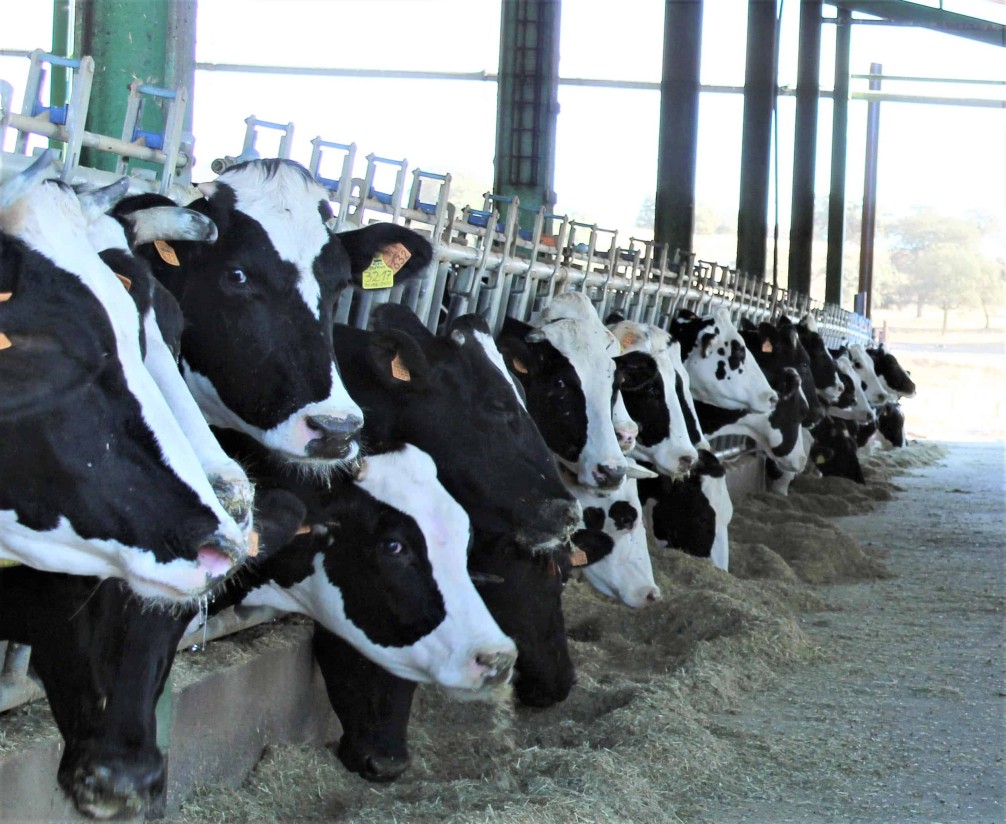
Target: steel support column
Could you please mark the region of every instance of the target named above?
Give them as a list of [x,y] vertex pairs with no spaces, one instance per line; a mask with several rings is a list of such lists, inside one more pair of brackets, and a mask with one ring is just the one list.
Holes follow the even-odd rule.
[[[76,14],[75,53],[91,55],[95,60],[96,68],[86,127],[89,131],[118,138],[122,133],[130,84],[136,77],[151,85],[170,88],[185,86],[191,95],[194,82],[196,0],[77,0]],[[108,154],[84,149],[82,163],[100,169],[113,170],[116,158]],[[144,109],[142,128],[160,131],[163,126],[163,117],[151,106]],[[186,131],[190,128],[191,121],[187,112]]]
[[[880,113],[880,102],[875,100],[868,101],[864,187],[864,195],[863,200],[858,303],[855,310],[870,319],[872,308],[873,270],[879,143]],[[882,72],[881,64],[871,63],[869,74],[878,76],[870,80],[869,88],[872,92],[878,90],[882,87],[879,77]]]
[[558,108],[557,93],[559,49],[560,0],[508,0],[502,3],[494,191],[499,194],[518,196],[522,205],[536,210],[543,204],[551,212],[556,202],[554,187],[554,165]]
[[654,234],[656,242],[665,243],[671,249],[691,250],[694,226],[700,78],[701,41],[703,6],[702,0],[665,0],[664,30],[655,206]]
[[821,40],[822,0],[801,0],[798,68],[796,102],[790,238],[788,265],[788,288],[810,296],[813,239],[815,183]]
[[832,131],[831,171],[829,206],[825,301],[841,306],[842,294],[844,232],[845,228],[848,109],[849,103],[852,12],[840,7],[837,11]]
[[765,277],[767,219],[772,131],[773,107],[776,92],[776,49],[777,29],[775,0],[749,0],[741,162],[740,197],[738,219],[737,268],[756,277]]

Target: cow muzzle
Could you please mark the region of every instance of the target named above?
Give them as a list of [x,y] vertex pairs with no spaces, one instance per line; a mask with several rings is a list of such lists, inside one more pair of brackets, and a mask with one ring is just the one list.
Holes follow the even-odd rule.
[[625,463],[606,462],[601,464],[596,465],[592,471],[592,476],[597,487],[603,489],[618,489],[626,478],[627,470]]
[[305,419],[307,426],[316,436],[307,442],[306,453],[313,458],[336,460],[352,458],[358,449],[360,433],[363,425],[362,419],[352,415],[342,418],[324,415],[312,415]]

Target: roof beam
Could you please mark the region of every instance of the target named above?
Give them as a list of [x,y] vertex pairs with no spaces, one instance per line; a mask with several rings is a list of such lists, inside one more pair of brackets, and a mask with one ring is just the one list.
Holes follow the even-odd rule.
[[1006,26],[990,21],[902,0],[827,0],[828,4],[853,11],[865,13],[897,23],[913,24],[945,33],[964,37],[995,46],[1006,47]]

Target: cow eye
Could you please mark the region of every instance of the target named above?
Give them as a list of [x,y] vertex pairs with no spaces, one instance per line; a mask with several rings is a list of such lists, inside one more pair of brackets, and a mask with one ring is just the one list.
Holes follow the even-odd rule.
[[225,271],[224,278],[227,284],[231,286],[243,286],[247,284],[248,280],[247,276],[243,270],[239,268],[232,268]]
[[557,378],[554,384],[554,388],[558,390],[564,390],[566,387],[566,382],[561,378]]
[[406,547],[406,543],[396,540],[391,539],[383,541],[382,548],[389,555],[399,556],[405,553]]

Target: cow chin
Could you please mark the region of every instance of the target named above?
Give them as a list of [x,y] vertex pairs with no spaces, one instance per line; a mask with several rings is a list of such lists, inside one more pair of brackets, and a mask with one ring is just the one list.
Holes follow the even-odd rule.
[[511,683],[508,681],[503,683],[488,685],[478,688],[470,689],[455,687],[445,687],[444,692],[453,700],[468,703],[485,703],[501,707],[508,706],[513,701],[513,688]]

